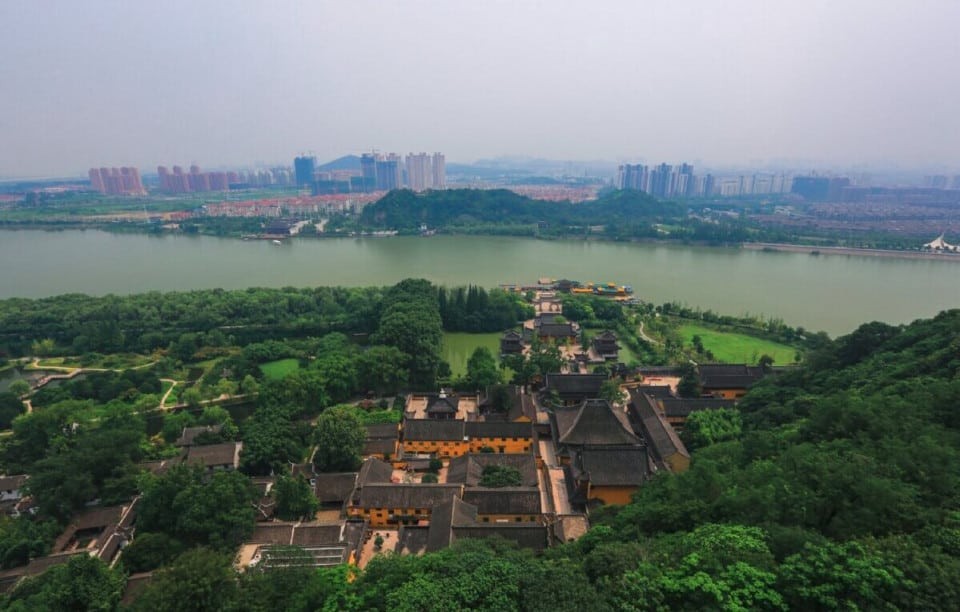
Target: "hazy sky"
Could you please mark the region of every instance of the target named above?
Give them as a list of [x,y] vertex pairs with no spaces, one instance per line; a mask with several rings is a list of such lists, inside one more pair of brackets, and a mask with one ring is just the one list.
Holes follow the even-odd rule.
[[909,165],[943,164],[960,169],[960,2],[956,0],[663,1],[586,2],[392,1],[291,2],[279,1],[0,0],[0,176],[81,174],[94,165],[136,165],[153,172],[157,163],[229,167],[290,160],[300,151],[312,151],[323,160],[374,148],[384,151],[444,151],[449,162],[509,154],[563,159],[696,160],[712,164],[748,164],[782,158],[857,164],[891,161]]

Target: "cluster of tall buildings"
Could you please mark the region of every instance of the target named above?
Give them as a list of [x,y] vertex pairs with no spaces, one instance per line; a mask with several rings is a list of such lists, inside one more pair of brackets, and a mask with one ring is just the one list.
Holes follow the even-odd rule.
[[232,188],[263,187],[276,185],[285,186],[290,184],[291,180],[290,172],[286,169],[264,170],[258,170],[246,172],[224,172],[220,171],[204,172],[196,165],[192,165],[186,173],[181,166],[172,166],[172,173],[166,166],[159,166],[157,170],[160,190],[169,193],[190,193],[214,191],[227,191]]
[[237,182],[236,177],[229,176],[236,173],[216,172],[202,172],[197,165],[192,165],[187,173],[181,166],[173,166],[171,173],[166,166],[159,166],[157,170],[160,189],[168,193],[185,193],[229,190],[229,186],[233,177],[233,183]]
[[294,170],[297,185],[301,187],[311,186],[314,194],[353,193],[365,193],[404,188],[420,191],[432,189],[442,189],[446,187],[446,175],[445,156],[441,153],[409,153],[404,157],[395,153],[375,153],[363,154],[360,159],[359,170],[344,170],[318,171],[315,158],[311,156],[300,156],[294,159]]
[[711,174],[700,175],[694,174],[694,166],[684,163],[674,166],[663,163],[656,166],[649,166],[641,164],[624,164],[619,166],[615,184],[618,189],[630,189],[644,192],[659,198],[678,198],[755,195],[764,194],[790,193],[792,180],[788,175],[764,174],[743,175],[734,177],[718,177]]
[[[237,188],[260,187],[269,187],[273,186],[286,187],[295,185],[295,176],[288,167],[275,167],[244,171],[237,172]],[[235,173],[227,173],[231,175]]]
[[417,154],[409,153],[405,158],[406,186],[415,191],[421,191],[431,189],[442,189],[446,187],[446,177],[445,156],[440,153],[434,153],[430,155],[422,152]]
[[442,189],[446,187],[445,157],[441,152],[430,155],[423,153],[409,153],[404,160],[399,154],[393,153],[386,154],[373,153],[362,155],[360,159],[362,184],[369,190],[385,191],[406,187],[416,191],[422,191],[430,189]]
[[674,166],[663,163],[658,166],[651,167],[640,164],[625,164],[618,167],[617,188],[641,191],[660,198],[693,196],[696,189],[696,181],[693,171],[693,166],[685,163]]
[[143,186],[138,168],[132,167],[110,168],[103,167],[99,168],[91,168],[88,173],[92,189],[101,193],[111,195],[145,195],[146,191]]

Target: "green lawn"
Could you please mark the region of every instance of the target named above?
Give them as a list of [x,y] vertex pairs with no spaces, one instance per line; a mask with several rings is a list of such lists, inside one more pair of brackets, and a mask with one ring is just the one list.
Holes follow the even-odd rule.
[[449,363],[454,377],[466,374],[467,361],[474,350],[481,345],[487,347],[496,358],[499,354],[499,340],[503,333],[478,333],[444,332],[441,358]]
[[776,365],[784,365],[793,363],[796,349],[790,346],[734,332],[723,332],[693,324],[683,324],[677,329],[685,344],[689,346],[694,335],[699,335],[706,350],[712,351],[717,362],[732,363],[749,363],[754,364],[760,356],[766,354],[772,356]]
[[288,358],[265,363],[259,366],[264,375],[267,379],[276,380],[282,379],[287,375],[299,369],[299,360],[295,358]]

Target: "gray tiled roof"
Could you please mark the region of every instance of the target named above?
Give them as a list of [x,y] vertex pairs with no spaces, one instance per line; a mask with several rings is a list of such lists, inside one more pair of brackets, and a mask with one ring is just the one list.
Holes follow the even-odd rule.
[[403,435],[405,440],[416,441],[431,441],[435,440],[452,441],[463,440],[465,433],[463,420],[405,419]]
[[190,446],[194,444],[196,438],[203,433],[210,433],[217,434],[221,432],[223,428],[223,425],[219,424],[217,425],[186,427],[183,429],[181,435],[174,443],[175,446]]
[[701,385],[704,389],[747,388],[763,377],[764,373],[761,367],[755,366],[748,366],[744,364],[700,364],[698,368]]
[[526,487],[485,488],[479,487],[465,490],[463,494],[463,500],[472,505],[476,506],[478,514],[500,514],[504,515],[523,514],[541,514],[541,502],[539,490]]
[[356,485],[358,473],[354,472],[352,473],[319,473],[314,476],[315,484],[314,491],[315,495],[320,502],[325,504],[330,503],[342,503],[349,499]]
[[685,417],[694,412],[705,410],[710,410],[735,407],[736,403],[732,400],[716,398],[666,398],[658,400],[663,409],[665,416],[670,417]]
[[468,526],[476,523],[477,513],[477,508],[456,497],[454,497],[434,508],[430,518],[430,527],[428,533],[426,551],[433,552],[449,547],[453,539],[453,527],[458,526]]
[[483,422],[466,422],[465,435],[471,438],[532,438],[533,432],[532,422],[514,422],[492,421],[487,421]]
[[602,374],[569,374],[551,373],[546,375],[546,392],[557,391],[562,398],[565,395],[576,395],[590,397],[597,397],[603,384],[608,377]]
[[638,486],[647,479],[649,471],[648,460],[645,446],[628,446],[626,447],[589,447],[582,449],[578,454],[578,474],[589,480],[592,486]]
[[640,425],[643,435],[648,447],[661,462],[676,454],[690,456],[676,432],[659,413],[655,405],[655,400],[637,390],[631,390],[630,395],[631,399],[630,408]]
[[543,524],[529,522],[515,523],[487,523],[477,522],[477,507],[456,498],[434,509],[428,531],[425,535],[421,528],[401,528],[401,544],[407,552],[436,551],[445,548],[457,540],[475,538],[499,537],[515,543],[520,547],[540,551],[547,547],[548,530]]
[[462,489],[462,485],[456,484],[371,484],[363,487],[359,496],[358,506],[364,508],[433,508],[455,496],[459,495]]
[[591,399],[583,402],[575,418],[568,428],[559,432],[559,444],[573,446],[615,444],[637,444],[641,441],[629,430],[623,421],[614,412],[612,407],[607,400]]
[[380,483],[387,483],[392,482],[393,468],[390,464],[375,458],[368,458],[362,463],[357,481],[361,485],[373,484]]
[[479,486],[484,468],[491,465],[512,467],[520,472],[522,486],[538,486],[538,481],[536,467],[536,460],[532,454],[472,453],[450,459],[447,474],[447,483],[462,483],[470,487]]
[[231,466],[236,467],[238,463],[239,452],[242,448],[242,443],[238,442],[227,442],[225,443],[201,446],[195,446],[189,447],[185,460],[185,463],[193,465],[203,465],[208,467],[227,466]]

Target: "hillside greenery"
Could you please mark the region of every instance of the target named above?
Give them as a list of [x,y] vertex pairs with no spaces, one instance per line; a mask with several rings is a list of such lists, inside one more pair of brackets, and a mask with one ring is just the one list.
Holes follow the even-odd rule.
[[[343,453],[323,459],[333,466],[355,466],[362,407],[328,409],[371,389],[385,395],[414,385],[432,389],[441,368],[440,343],[447,321],[500,310],[483,308],[477,290],[463,288],[463,306],[441,308],[441,292],[425,280],[408,280],[386,289],[214,291],[99,298],[81,296],[0,302],[0,340],[11,355],[37,346],[53,355],[70,355],[78,336],[128,347],[157,332],[157,364],[150,369],[90,376],[35,395],[34,412],[13,417],[11,433],[0,442],[0,466],[7,474],[30,472],[29,490],[38,505],[38,515],[0,520],[0,566],[12,569],[48,552],[59,529],[91,503],[116,504],[142,494],[136,539],[113,569],[85,555],[20,584],[0,600],[2,609],[117,609],[125,573],[156,571],[134,609],[325,610],[619,610],[954,609],[960,590],[960,309],[899,327],[873,322],[835,340],[767,321],[767,331],[786,340],[806,339],[803,363],[755,385],[736,409],[694,418],[685,435],[693,450],[690,469],[682,474],[659,474],[639,489],[630,505],[596,508],[591,514],[592,529],[582,538],[535,555],[499,541],[464,541],[434,555],[378,557],[365,568],[257,570],[238,575],[231,567],[232,552],[254,526],[256,493],[248,477],[282,472],[311,458],[310,449],[319,436],[343,438]],[[160,433],[148,437],[142,398],[156,398],[161,367],[172,373],[200,369],[190,388],[254,393],[252,416],[234,425],[224,410],[213,406],[166,415]],[[175,455],[171,442],[187,424],[223,425],[217,439],[242,438],[241,470],[208,477],[186,466],[147,476],[138,464]],[[509,366],[521,383],[559,365],[555,347],[540,346]],[[583,299],[574,306],[599,327],[627,324],[605,303]],[[292,480],[281,497],[287,516],[309,515],[300,486]],[[351,412],[349,436],[312,423],[317,415]],[[300,365],[276,381],[264,377],[259,365],[292,358]],[[479,380],[489,374],[493,357],[480,352],[469,375]],[[511,295],[491,298],[504,301],[503,313],[525,307]],[[260,324],[279,332],[268,337]],[[158,317],[143,319],[153,306]],[[257,311],[272,318],[261,324]]]
[[[950,609],[960,597],[960,383],[960,310],[906,326],[869,324],[814,351],[802,367],[758,384],[741,403],[740,428],[725,428],[723,436],[701,435],[688,473],[660,475],[639,490],[632,504],[595,511],[592,530],[577,542],[556,547],[539,556],[493,541],[464,541],[445,551],[420,557],[378,557],[352,582],[338,580],[334,570],[311,571],[286,598],[299,601],[314,595],[310,605],[323,609],[443,610],[447,609],[546,610],[726,610],[847,609],[851,610]],[[239,600],[256,598],[264,583],[289,580],[279,572],[233,587]]]

